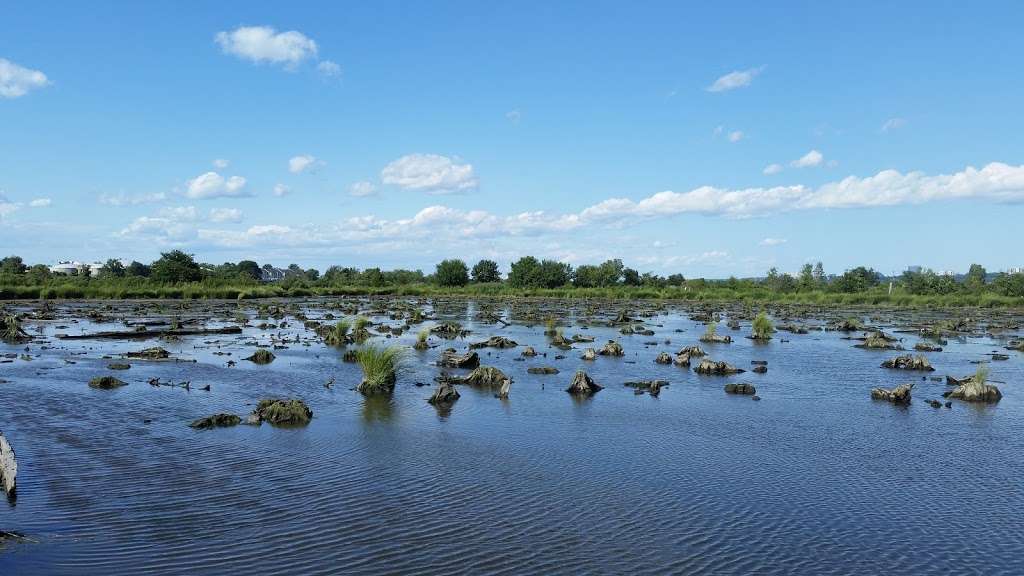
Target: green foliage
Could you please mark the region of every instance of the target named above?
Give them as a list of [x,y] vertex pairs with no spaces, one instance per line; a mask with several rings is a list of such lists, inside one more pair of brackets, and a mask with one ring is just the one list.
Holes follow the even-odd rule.
[[126,269],[127,275],[139,277],[149,277],[151,274],[151,267],[136,261],[132,261]]
[[848,270],[834,282],[835,291],[846,293],[850,293],[863,292],[879,284],[881,280],[881,274],[871,268],[866,268],[862,266]]
[[24,274],[27,269],[21,257],[11,255],[0,260],[0,274],[9,275],[17,275]]
[[351,324],[346,320],[341,320],[322,332],[323,337],[326,344],[332,346],[342,346],[348,343],[348,337]]
[[982,385],[986,384],[989,376],[990,370],[987,364],[979,364],[976,369],[976,373],[972,376],[972,380],[975,384]]
[[100,269],[100,275],[106,277],[114,277],[119,278],[123,277],[128,273],[126,268],[118,259],[108,259],[104,265]]
[[239,262],[236,266],[237,273],[247,277],[253,280],[261,280],[262,274],[259,264],[251,260],[244,260]]
[[774,329],[773,325],[767,314],[763,311],[760,311],[754,319],[752,325],[752,337],[757,340],[766,340],[770,339]]
[[525,288],[555,288],[567,285],[572,277],[572,268],[567,264],[551,260],[539,261],[530,255],[513,263],[509,275],[509,284],[514,287]]
[[717,332],[717,322],[713,321],[706,324],[706,328],[704,336],[705,338],[712,339],[716,336]]
[[360,349],[356,354],[356,358],[363,372],[363,380],[358,387],[359,391],[365,394],[371,394],[390,393],[393,389],[397,379],[397,375],[407,355],[406,349],[398,346],[386,347],[367,346]]
[[456,259],[449,259],[441,262],[436,266],[435,279],[438,285],[444,287],[461,287],[467,285],[469,281],[468,267],[462,260]]
[[202,279],[202,271],[192,255],[179,250],[175,250],[162,254],[160,259],[151,265],[151,276],[154,280],[171,283],[180,282],[194,282]]
[[501,276],[498,265],[494,260],[482,259],[473,266],[471,274],[474,283],[492,283],[501,281]]

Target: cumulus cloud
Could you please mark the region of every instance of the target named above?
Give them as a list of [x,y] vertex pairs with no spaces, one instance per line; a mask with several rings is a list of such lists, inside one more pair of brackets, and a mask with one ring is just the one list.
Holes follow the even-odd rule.
[[377,187],[372,183],[368,181],[361,181],[353,183],[349,187],[349,195],[356,197],[363,197],[372,195],[377,192]]
[[737,130],[729,133],[728,140],[733,143],[738,142],[743,139],[745,135],[742,131]]
[[799,185],[731,190],[705,186],[681,193],[670,191],[660,192],[638,201],[620,198],[606,200],[583,210],[579,216],[586,220],[667,216],[690,213],[745,217],[795,210],[822,208],[847,208],[917,204],[935,201],[962,199],[981,199],[999,202],[1024,202],[1024,165],[1014,166],[1001,163],[991,163],[980,169],[969,167],[954,174],[928,176],[921,172],[901,173],[895,170],[884,170],[873,176],[863,178],[852,176],[814,188]]
[[236,197],[246,195],[244,190],[246,179],[240,176],[232,176],[226,179],[218,173],[210,171],[200,175],[188,181],[185,196],[192,199],[204,199],[222,197]]
[[438,193],[446,193],[474,189],[479,185],[471,164],[459,163],[456,159],[434,154],[421,154],[417,153],[404,156],[388,164],[381,172],[382,183],[396,185],[407,190],[420,190]]
[[273,188],[272,194],[277,197],[282,197],[287,195],[291,191],[289,187],[281,183],[277,183]]
[[104,193],[100,195],[98,200],[101,204],[113,206],[132,206],[137,205],[159,203],[167,200],[167,194],[162,192],[138,195],[127,195],[123,193],[113,195]]
[[240,209],[232,208],[212,208],[209,213],[209,221],[218,223],[225,222],[232,222],[236,223],[242,221],[242,212]]
[[[939,201],[962,200],[1024,203],[1024,167],[992,162],[980,169],[970,167],[952,174],[927,175],[920,172],[903,173],[889,169],[867,177],[852,176],[814,188],[801,185],[731,189],[704,186],[685,192],[663,191],[641,199],[612,198],[572,213],[529,211],[504,216],[484,210],[468,210],[439,205],[429,206],[408,217],[391,219],[370,215],[350,217],[326,224],[290,225],[281,222],[260,223],[239,231],[212,227],[212,217],[202,218],[191,207],[162,210],[157,216],[136,219],[122,233],[127,236],[141,237],[167,244],[193,243],[223,247],[306,247],[328,251],[344,245],[359,250],[393,251],[416,248],[453,250],[457,246],[473,247],[502,239],[519,246],[523,237],[541,237],[547,254],[558,252],[567,258],[572,249],[557,251],[559,235],[607,229],[611,225],[639,224],[647,220],[693,214],[740,218],[803,210],[834,209],[915,204]],[[665,267],[705,261],[713,265],[727,256],[718,250],[689,256],[665,254],[674,259],[661,261]],[[774,247],[786,241],[780,238],[764,238],[760,244]],[[429,247],[424,245],[423,237],[430,237]]]
[[29,201],[29,206],[38,208],[43,207],[49,207],[52,203],[51,198],[37,198]]
[[734,71],[719,77],[716,81],[705,89],[710,92],[723,92],[745,87],[750,85],[755,77],[763,71],[762,67],[739,71]]
[[0,58],[0,97],[11,99],[23,96],[34,90],[45,87],[51,83],[43,72],[23,67],[8,60]]
[[311,155],[300,155],[289,158],[288,168],[290,173],[297,174],[309,171],[313,171],[324,163]]
[[282,65],[291,70],[305,60],[316,57],[318,48],[314,41],[298,31],[278,32],[270,26],[242,26],[230,31],[223,31],[215,34],[215,41],[224,52],[255,63],[266,63]]
[[335,78],[340,77],[342,73],[341,66],[334,62],[329,60],[323,60],[318,63],[317,70],[324,78]]
[[223,159],[215,159],[212,163],[215,168],[219,169],[223,169],[227,168],[230,164],[229,160]]
[[822,154],[817,150],[812,150],[800,158],[791,162],[791,166],[799,168],[820,166],[824,158]]
[[766,175],[772,175],[777,174],[783,171],[783,166],[776,163],[772,163],[765,167],[762,172]]
[[136,218],[127,226],[120,231],[120,236],[127,238],[144,239],[167,244],[182,245],[199,239],[199,226],[205,222],[218,223],[240,222],[242,218],[241,210],[233,208],[212,208],[206,217],[194,206],[163,207],[155,216],[144,216]]

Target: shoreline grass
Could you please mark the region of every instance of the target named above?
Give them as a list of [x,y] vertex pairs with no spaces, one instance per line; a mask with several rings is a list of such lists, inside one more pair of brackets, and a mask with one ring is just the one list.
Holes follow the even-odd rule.
[[900,291],[872,290],[852,293],[817,290],[794,292],[775,292],[765,288],[740,289],[712,286],[699,288],[671,287],[550,288],[516,288],[503,284],[473,284],[462,287],[443,287],[424,283],[379,287],[343,285],[231,285],[209,284],[203,282],[168,284],[152,282],[118,282],[96,279],[87,281],[75,280],[42,284],[0,285],[0,300],[183,300],[194,299],[241,300],[290,297],[353,296],[468,297],[645,300],[668,300],[698,302],[737,302],[751,304],[796,304],[842,306],[869,306],[911,308],[946,308],[967,307],[990,308],[1024,308],[1024,297],[1004,296],[988,292],[935,295],[918,295]]

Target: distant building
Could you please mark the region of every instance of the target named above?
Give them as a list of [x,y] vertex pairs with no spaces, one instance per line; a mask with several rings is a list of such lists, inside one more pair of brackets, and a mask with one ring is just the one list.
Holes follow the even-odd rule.
[[99,275],[103,264],[98,262],[90,263],[84,263],[76,261],[61,261],[50,267],[50,272],[54,274],[70,276],[75,275],[83,275],[87,272],[94,277]]
[[265,282],[275,282],[280,281],[285,278],[286,271],[282,269],[274,267],[269,264],[265,264],[261,269],[261,280]]
[[913,265],[915,266],[908,266],[906,271],[909,273],[921,273],[922,271],[922,267],[917,265]]
[[956,272],[955,272],[951,270],[944,270],[946,271],[942,271],[938,272],[939,275],[944,276],[948,276],[953,277],[951,276],[956,276]]
[[1012,267],[1007,270],[1007,273],[1012,274],[1020,274],[1024,273],[1024,267]]

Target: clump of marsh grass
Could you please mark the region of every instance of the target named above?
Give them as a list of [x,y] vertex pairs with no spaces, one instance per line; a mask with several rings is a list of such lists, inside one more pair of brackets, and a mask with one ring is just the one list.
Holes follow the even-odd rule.
[[555,336],[559,332],[557,328],[557,323],[554,318],[549,316],[545,321],[545,325],[546,329],[543,335],[550,336]]
[[971,378],[972,383],[983,386],[987,383],[990,372],[990,370],[988,366],[984,364],[979,364],[974,374]]
[[711,320],[706,326],[704,337],[710,340],[716,339],[717,331],[717,322]]
[[352,323],[351,329],[352,339],[356,342],[363,342],[370,337],[370,333],[367,327],[371,324],[370,320],[362,316],[357,316]]
[[30,339],[30,337],[21,326],[21,322],[15,314],[5,314],[2,319],[2,324],[0,324],[0,340],[9,343],[19,343]]
[[555,328],[550,332],[551,340],[551,344],[557,348],[567,350],[571,348],[572,342],[565,337],[563,330],[559,328]]
[[363,379],[357,388],[362,394],[390,394],[393,390],[397,379],[397,375],[406,357],[406,349],[398,346],[387,347],[367,346],[360,349],[356,354],[356,358],[363,372]]
[[322,327],[321,334],[326,344],[332,346],[345,346],[349,341],[349,333],[351,325],[347,320],[342,320],[331,326]]
[[754,319],[752,325],[752,338],[755,340],[759,340],[766,341],[770,339],[774,329],[771,321],[765,312],[761,310]]
[[251,356],[244,359],[253,363],[263,365],[271,363],[275,358],[275,354],[264,348],[258,348]]
[[430,335],[430,330],[426,328],[420,330],[417,334],[417,340],[414,346],[415,350],[426,350],[428,347],[428,339]]

